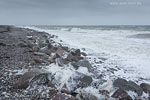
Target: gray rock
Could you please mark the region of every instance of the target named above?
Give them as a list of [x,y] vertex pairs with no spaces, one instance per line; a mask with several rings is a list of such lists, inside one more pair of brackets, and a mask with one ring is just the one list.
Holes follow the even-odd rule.
[[46,59],[50,58],[48,57],[50,56],[44,53],[38,52],[34,52],[33,54],[38,56],[42,56]]
[[[135,91],[140,97],[143,93],[143,92],[142,88],[132,81],[128,81],[129,87],[130,88],[125,89],[127,90],[130,89],[128,90]],[[133,90],[131,90],[132,88],[133,86]],[[130,87],[131,86],[131,89]]]
[[82,88],[90,86],[93,80],[92,77],[86,75],[78,72],[75,73],[68,79],[67,84],[66,83],[68,89],[71,91],[73,91],[79,88]]
[[56,55],[61,58],[67,58],[68,52],[61,48],[58,48],[56,52]]
[[29,80],[33,77],[39,74],[41,72],[27,72],[24,74],[23,75],[13,86],[15,89],[26,89],[29,85]]
[[117,79],[113,82],[113,86],[116,87],[120,87],[118,88],[125,87],[128,85],[128,81],[124,80],[126,79],[119,78]]
[[43,73],[39,74],[35,76],[31,79],[29,84],[30,86],[31,87],[39,85],[46,85],[50,87],[55,88],[55,86],[54,79],[55,79],[54,76],[50,73]]
[[75,52],[76,57],[77,56],[81,56],[80,48],[79,50],[78,48]]
[[149,93],[150,95],[150,85],[146,83],[142,83],[141,85],[140,83],[140,86],[143,90],[145,93]]
[[80,67],[86,67],[90,73],[92,70],[92,66],[89,62],[88,60],[81,60],[78,62],[72,62],[71,65],[76,69],[78,69]]
[[81,100],[99,100],[96,96],[90,93],[85,92],[87,91],[82,91],[84,92],[81,92],[81,98],[80,96]]
[[0,46],[8,46],[4,43],[0,43]]
[[114,88],[115,87],[121,88],[128,91],[133,91],[136,92],[140,97],[143,93],[143,91],[141,87],[140,87],[135,83],[131,81],[127,81],[124,79],[119,78],[115,80],[113,84]]
[[116,91],[115,91],[113,95],[112,96],[113,98],[117,98],[117,100],[119,99],[120,100],[133,100],[128,94],[127,92],[120,88]]
[[22,42],[21,42],[17,44],[18,46],[23,47],[27,47],[27,44]]
[[73,56],[70,52],[67,57],[67,60],[71,62],[73,61],[78,62],[80,60],[77,56]]

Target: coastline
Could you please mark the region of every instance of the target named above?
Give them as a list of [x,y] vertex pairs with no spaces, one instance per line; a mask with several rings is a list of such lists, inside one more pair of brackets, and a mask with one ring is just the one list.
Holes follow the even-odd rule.
[[[32,90],[33,94],[32,93],[29,95],[25,94],[24,96],[31,98],[38,99],[38,97],[41,93],[46,94],[48,94],[50,90],[54,92],[54,97],[49,96],[51,95],[46,96],[50,98],[54,98],[57,96],[55,95],[65,97],[66,95],[69,99],[68,95],[71,96],[71,100],[77,99],[75,95],[81,95],[82,93],[83,98],[88,97],[88,99],[92,97],[96,99],[92,99],[94,100],[99,100],[100,96],[111,100],[112,99],[111,94],[114,93],[115,89],[114,90],[113,83],[112,83],[115,79],[111,82],[106,84],[108,85],[112,85],[107,87],[111,87],[113,91],[107,90],[108,92],[107,93],[103,95],[103,93],[99,92],[99,87],[105,86],[104,82],[108,80],[102,80],[104,76],[98,75],[96,73],[91,64],[86,59],[86,53],[78,49],[71,48],[65,47],[55,41],[54,41],[50,38],[57,38],[57,36],[48,34],[48,33],[43,32],[39,32],[34,30],[24,28],[20,28],[11,26],[7,26],[6,25],[7,29],[3,28],[0,32],[1,36],[0,47],[1,45],[1,73],[3,82],[1,82],[1,86],[5,86],[1,88],[1,99],[13,99],[19,99],[19,97],[15,98],[14,93],[18,93],[15,88],[22,87],[19,89],[20,95],[21,98],[22,94],[20,93],[25,93],[25,91],[28,93]],[[25,87],[18,86],[18,80],[25,76],[24,73],[32,74],[28,79],[27,86]],[[41,84],[45,86],[41,88],[43,90],[47,90],[48,92],[40,92],[36,94],[34,90],[35,87],[32,87],[32,85],[37,85],[37,84]],[[79,89],[80,87],[84,88],[86,89],[81,89],[78,93],[74,88],[78,87],[77,85],[71,85],[76,81],[81,81],[81,86],[79,84]],[[49,70],[52,75],[56,75],[55,80],[51,80],[46,76],[52,76],[44,73],[49,73]],[[70,77],[76,80],[69,83],[68,81]],[[44,81],[44,83],[38,83],[36,79],[43,81]],[[78,77],[73,77],[77,75],[82,76],[82,78]],[[53,82],[48,84],[47,81],[54,81],[54,84]],[[44,77],[45,80],[41,80],[41,76]],[[75,63],[71,66],[67,64],[73,63]],[[110,72],[116,70],[114,69],[110,69]],[[23,73],[19,74],[23,68]],[[92,84],[97,85],[99,86],[94,87]],[[69,60],[66,60],[66,57],[69,57]],[[47,51],[49,47],[51,51]],[[86,62],[82,62],[85,58]],[[92,89],[96,91],[88,91]],[[90,94],[91,96],[89,97],[86,95]],[[131,99],[132,98],[127,95],[126,96]],[[70,89],[67,90],[66,91],[66,87]],[[12,62],[7,64],[6,62]],[[98,81],[92,81],[96,79]],[[38,90],[41,90],[40,86]],[[84,77],[85,80],[81,79]],[[54,59],[48,59],[50,58],[48,57],[52,58]],[[33,82],[30,83],[29,80]],[[52,86],[55,85],[59,87]],[[139,89],[138,85],[136,85],[138,88]],[[6,75],[5,77],[5,73],[7,73]],[[128,85],[128,81],[126,81],[127,83]],[[64,84],[60,83],[64,82]],[[14,88],[14,84],[16,85]],[[14,96],[13,98],[10,96]],[[16,63],[17,61],[17,64],[13,64]],[[103,84],[102,86],[99,85]],[[57,100],[57,97],[56,99],[53,100]],[[54,56],[56,57],[51,57]],[[64,77],[66,78],[61,78]],[[89,80],[91,81],[86,81]],[[67,84],[66,81],[68,82]],[[51,88],[46,88],[49,87]],[[21,88],[26,88],[24,89]],[[139,95],[141,94],[140,92]]]

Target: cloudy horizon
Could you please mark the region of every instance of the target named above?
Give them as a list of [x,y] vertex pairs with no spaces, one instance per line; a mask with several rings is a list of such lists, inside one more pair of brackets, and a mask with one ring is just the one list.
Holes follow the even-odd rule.
[[22,25],[150,25],[150,19],[149,21],[150,15],[150,1],[146,0],[0,0],[0,20],[1,18],[0,24]]

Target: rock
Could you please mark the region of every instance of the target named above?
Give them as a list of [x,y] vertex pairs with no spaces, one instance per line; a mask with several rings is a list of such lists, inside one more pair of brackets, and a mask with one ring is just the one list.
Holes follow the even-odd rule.
[[23,76],[15,83],[13,87],[16,89],[26,89],[29,85],[29,80],[33,77],[39,74],[41,72],[25,72],[27,73],[23,74]]
[[44,53],[46,54],[48,50],[48,47],[46,46],[41,48],[40,47],[39,52]]
[[49,89],[50,98],[54,98],[54,95],[55,97],[58,91],[55,89],[51,89],[50,91]]
[[78,57],[74,56],[70,53],[69,53],[67,57],[67,60],[71,62],[73,61],[78,62],[79,61]]
[[46,85],[50,87],[55,88],[55,84],[53,83],[54,77],[51,73],[43,73],[39,74],[33,77],[30,82],[30,86],[32,87],[38,85]]
[[128,82],[129,81],[124,80],[126,79],[119,78],[117,79],[113,82],[113,86],[115,87],[119,87],[119,88],[127,86]]
[[36,85],[43,85],[48,84],[49,80],[48,77],[48,73],[44,73],[34,76],[30,82],[30,85],[33,85],[31,86]]
[[74,56],[81,56],[81,54],[80,49],[75,50],[71,51],[71,54]]
[[61,58],[65,58],[63,59],[67,58],[68,52],[61,48],[58,48],[56,52],[56,55]]
[[92,82],[92,85],[93,87],[98,89],[102,84],[106,82],[106,80],[105,80],[101,78],[102,79],[99,79],[95,81]]
[[46,61],[42,59],[38,58],[33,58],[35,59],[31,59],[36,63],[38,64],[45,63],[46,63]]
[[27,47],[27,44],[22,42],[21,42],[17,44],[18,46],[23,47]]
[[55,60],[57,65],[58,63],[59,66],[63,66],[64,64],[68,64],[69,62],[67,60],[60,58],[56,58]]
[[91,67],[92,69],[91,63],[90,65],[89,61],[85,60],[81,60],[78,62],[72,62],[71,65],[76,69],[78,69],[80,67],[86,67],[87,68],[90,73],[92,71]]
[[125,79],[119,78],[115,80],[113,84],[114,87],[122,88],[124,90],[136,92],[140,97],[143,93],[143,92],[141,88],[142,87],[140,87],[135,83],[131,81],[126,81]]
[[143,90],[145,93],[149,93],[150,95],[150,85],[146,83],[142,83],[141,85],[140,83],[140,86]]
[[102,95],[104,95],[108,97],[109,95],[109,91],[105,90],[99,90],[99,93]]
[[81,56],[80,48],[79,50],[78,48],[75,52],[76,57],[77,56]]
[[[128,81],[129,87],[127,89],[126,87],[126,90],[134,91],[140,96],[144,93],[143,92],[142,88],[132,81]],[[130,86],[133,87],[133,89],[133,90],[132,89],[132,88],[131,89]]]
[[33,54],[38,56],[42,56],[46,59],[50,58],[49,57],[47,54],[39,52],[34,52]]
[[4,43],[0,43],[0,46],[8,46]]
[[33,52],[37,52],[41,49],[37,46],[33,46],[32,49]]
[[82,100],[99,100],[96,96],[90,93],[88,93],[84,91],[85,92],[81,92],[81,96]]
[[70,90],[68,91],[73,91],[79,88],[84,88],[90,86],[93,80],[92,77],[86,75],[78,72],[75,73],[68,79],[67,84],[66,83],[68,89]]
[[81,52],[81,55],[86,56],[88,55],[84,52]]
[[68,95],[64,93],[57,93],[55,97],[51,99],[54,100],[76,100],[75,97],[74,97],[70,95]]
[[128,94],[127,92],[120,88],[114,92],[112,96],[114,98],[116,98],[120,100],[133,100]]
[[49,48],[47,49],[51,49],[53,47],[51,43],[48,43],[47,47]]
[[54,57],[52,57],[49,59],[50,63],[56,63],[55,59],[57,58]]
[[41,48],[47,46],[47,42],[46,44],[45,40],[39,40],[38,42],[38,46]]

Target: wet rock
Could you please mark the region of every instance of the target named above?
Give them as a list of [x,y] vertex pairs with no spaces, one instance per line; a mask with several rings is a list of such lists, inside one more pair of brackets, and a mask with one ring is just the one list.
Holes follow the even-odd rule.
[[63,66],[64,64],[68,64],[70,62],[66,60],[61,58],[56,58],[55,60],[57,65],[58,63],[59,66]]
[[81,52],[81,55],[86,56],[88,55],[84,52]]
[[44,73],[34,76],[30,82],[30,86],[39,85],[44,85],[48,84],[49,80],[48,77],[48,73]]
[[50,98],[54,98],[54,95],[55,97],[58,91],[55,89],[51,89],[50,91],[49,89]]
[[41,72],[25,72],[27,73],[23,74],[23,76],[15,83],[13,87],[16,89],[26,89],[29,85],[29,80],[33,77],[39,74]]
[[45,85],[51,87],[51,88],[55,88],[55,86],[54,79],[55,79],[53,75],[50,73],[43,73],[39,74],[33,77],[30,82],[29,85],[32,87],[38,85]]
[[136,92],[140,97],[143,93],[143,92],[141,88],[142,87],[140,87],[135,83],[131,81],[126,81],[125,79],[119,78],[115,80],[113,84],[114,88],[115,87],[121,88],[128,91],[131,91]]
[[56,52],[56,55],[61,58],[67,58],[68,52],[61,48],[58,48]]
[[116,98],[120,100],[133,100],[128,94],[127,92],[120,88],[114,92],[112,96],[114,98]]
[[[142,88],[132,81],[128,81],[129,87],[126,88],[126,90],[128,90],[135,91],[140,97],[143,93],[143,92]],[[130,87],[131,85],[131,89]],[[133,86],[133,90],[132,88]]]
[[143,90],[145,93],[149,93],[150,95],[150,85],[146,83],[142,83],[141,85],[140,83],[140,86]]
[[22,42],[21,42],[17,44],[18,46],[23,47],[27,47],[27,44]]
[[93,94],[85,91],[81,91],[79,99],[84,100],[100,100]]
[[77,56],[73,56],[70,52],[67,57],[67,60],[71,62],[73,61],[78,62],[79,60]]
[[102,84],[106,82],[107,81],[103,79],[99,79],[97,80],[92,82],[92,85],[93,87],[98,89]]
[[90,61],[85,60],[81,60],[78,62],[72,62],[71,65],[76,69],[78,69],[80,67],[86,67],[90,73],[92,66],[89,62]]
[[55,97],[51,99],[54,100],[75,100],[75,97],[74,97],[70,95],[68,95],[64,93],[57,93]]
[[86,75],[78,72],[75,73],[68,79],[67,84],[67,89],[68,87],[69,91],[73,91],[79,88],[82,88],[90,86],[93,80],[92,77]]
[[99,93],[102,95],[104,95],[108,97],[109,95],[109,91],[105,90],[99,90]]

